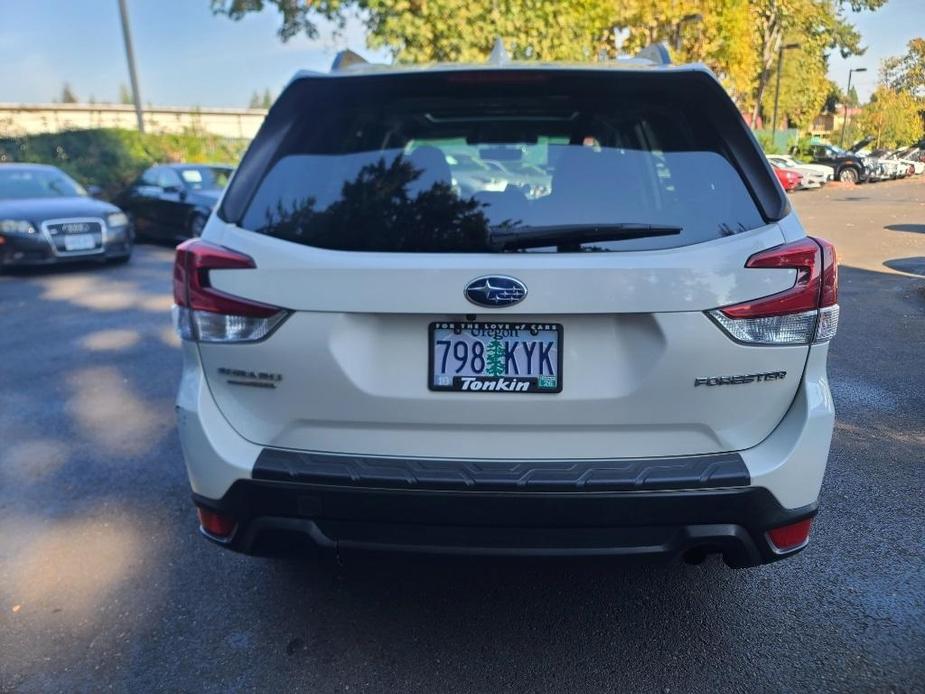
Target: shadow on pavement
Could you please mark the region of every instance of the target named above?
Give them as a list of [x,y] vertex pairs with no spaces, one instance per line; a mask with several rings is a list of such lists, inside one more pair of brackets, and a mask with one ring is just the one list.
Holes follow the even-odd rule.
[[925,224],[916,224],[912,223],[908,224],[894,224],[886,225],[884,228],[888,230],[894,231],[918,233],[925,233]]
[[925,256],[913,257],[896,259],[884,261],[884,265],[889,268],[900,272],[925,276]]

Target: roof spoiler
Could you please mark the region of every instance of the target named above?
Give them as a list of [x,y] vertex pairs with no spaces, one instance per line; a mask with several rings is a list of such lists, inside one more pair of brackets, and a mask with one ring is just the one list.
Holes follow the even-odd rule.
[[636,54],[635,58],[639,59],[646,60],[656,65],[671,65],[671,60],[670,53],[664,43],[658,42],[649,45]]
[[352,50],[346,49],[337,53],[329,71],[334,72],[339,72],[355,65],[366,65],[371,64],[364,58]]

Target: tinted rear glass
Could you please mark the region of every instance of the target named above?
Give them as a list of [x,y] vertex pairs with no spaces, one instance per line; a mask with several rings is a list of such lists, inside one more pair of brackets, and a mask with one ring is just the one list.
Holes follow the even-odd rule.
[[487,252],[501,250],[493,240],[502,235],[624,224],[680,229],[679,234],[541,246],[529,250],[630,250],[668,248],[708,241],[758,227],[765,223],[711,120],[692,102],[657,93],[607,93],[603,90],[550,90],[543,87],[506,89],[503,84],[458,84],[444,93],[364,97],[362,90],[350,90],[323,104],[306,104],[303,118],[289,132],[255,190],[240,223],[245,228],[298,243],[338,250],[414,252]]

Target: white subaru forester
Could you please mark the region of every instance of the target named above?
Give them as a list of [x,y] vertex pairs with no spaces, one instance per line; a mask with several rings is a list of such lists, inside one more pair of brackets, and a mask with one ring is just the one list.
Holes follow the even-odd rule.
[[509,63],[387,68],[359,63],[324,74],[298,73],[274,105],[202,235],[178,247],[174,275],[177,326],[183,339],[184,369],[177,402],[179,430],[203,535],[229,548],[250,553],[306,542],[315,547],[461,554],[722,556],[730,566],[752,566],[792,555],[808,541],[830,445],[834,414],[826,373],[826,354],[838,320],[836,264],[832,245],[807,236],[738,110],[708,69],[631,59],[604,65],[575,66]]

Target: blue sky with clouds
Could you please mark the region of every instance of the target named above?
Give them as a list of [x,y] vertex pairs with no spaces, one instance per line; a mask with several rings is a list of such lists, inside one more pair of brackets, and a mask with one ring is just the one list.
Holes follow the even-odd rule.
[[[284,44],[275,36],[280,17],[271,9],[237,22],[212,15],[208,0],[128,0],[131,16],[143,101],[160,105],[245,106],[253,92],[268,88],[277,93],[298,68],[326,70],[337,50],[346,46],[364,49],[363,31],[357,22],[351,23],[344,36],[335,37],[328,27],[315,42],[300,36]],[[98,101],[116,100],[120,83],[128,83],[117,0],[0,0],[0,102],[48,102],[60,94],[62,82],[68,82],[83,101],[93,95]],[[875,86],[879,63],[885,57],[902,53],[909,39],[925,34],[925,0],[891,0],[877,13],[863,13],[851,16],[870,48],[865,56],[844,61],[837,55],[831,58],[830,76],[844,86],[849,67],[868,67],[868,73],[854,76],[863,99]]]

